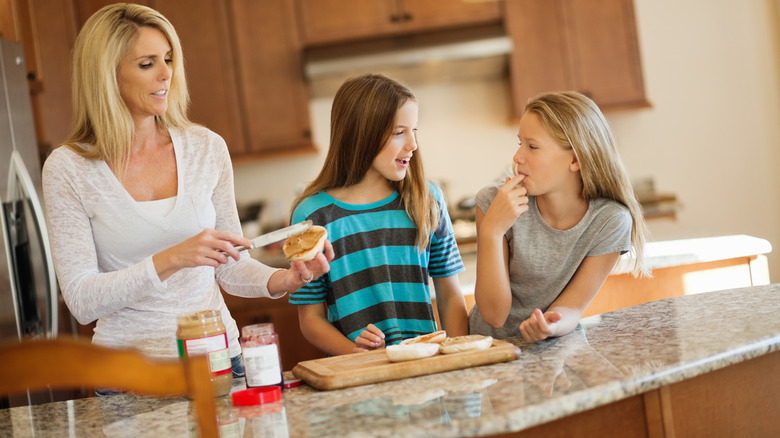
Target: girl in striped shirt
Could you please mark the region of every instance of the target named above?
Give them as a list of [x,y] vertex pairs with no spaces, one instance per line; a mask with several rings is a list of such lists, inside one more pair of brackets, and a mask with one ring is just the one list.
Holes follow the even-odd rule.
[[464,270],[441,190],[425,180],[417,142],[418,104],[411,90],[386,76],[370,74],[347,80],[335,94],[331,116],[331,138],[329,150],[321,172],[294,203],[292,217],[294,223],[309,219],[326,228],[335,253],[328,274],[318,278],[291,294],[290,303],[297,305],[301,330],[307,340],[327,354],[336,355],[379,348],[437,330],[429,287],[429,277],[433,279],[437,308],[443,328],[450,336],[467,335],[468,320],[457,274]]

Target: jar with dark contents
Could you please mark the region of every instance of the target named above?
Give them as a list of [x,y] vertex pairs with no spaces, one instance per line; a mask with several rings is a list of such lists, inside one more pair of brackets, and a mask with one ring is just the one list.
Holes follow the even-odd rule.
[[216,310],[207,310],[192,314],[179,316],[178,321],[177,340],[179,355],[182,358],[199,355],[207,355],[215,396],[224,396],[229,394],[232,384],[232,369],[227,337],[226,329],[221,319],[220,312]]
[[278,336],[275,331],[272,323],[244,326],[241,331],[241,345],[246,377],[247,387],[275,386],[284,387]]

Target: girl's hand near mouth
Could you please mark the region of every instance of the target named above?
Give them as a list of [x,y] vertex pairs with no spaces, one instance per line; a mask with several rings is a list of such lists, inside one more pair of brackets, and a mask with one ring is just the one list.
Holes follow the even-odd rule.
[[526,175],[517,175],[511,178],[507,178],[505,183],[499,190],[493,202],[486,213],[481,225],[481,230],[488,232],[491,230],[496,233],[502,235],[511,227],[518,218],[528,211],[528,203],[527,190],[521,185]]

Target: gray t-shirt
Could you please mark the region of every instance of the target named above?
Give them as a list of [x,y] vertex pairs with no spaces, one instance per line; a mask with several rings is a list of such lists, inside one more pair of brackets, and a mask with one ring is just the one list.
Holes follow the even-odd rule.
[[[518,325],[528,318],[536,308],[546,311],[568,283],[585,257],[604,255],[618,251],[622,254],[631,250],[631,236],[632,220],[628,209],[620,203],[602,198],[591,200],[586,214],[578,224],[567,230],[557,230],[544,223],[533,196],[529,196],[529,210],[516,221],[506,234],[509,245],[509,268],[512,297],[512,308],[503,328],[493,328],[483,320],[476,304],[469,315],[470,334],[489,335],[499,339],[519,335]],[[486,212],[503,183],[495,183],[480,190],[476,197],[477,207]]]

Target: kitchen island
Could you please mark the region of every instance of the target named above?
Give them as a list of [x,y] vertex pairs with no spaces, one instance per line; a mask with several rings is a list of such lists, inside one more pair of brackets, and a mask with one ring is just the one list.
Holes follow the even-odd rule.
[[[656,300],[682,295],[770,284],[767,256],[772,250],[772,245],[766,239],[745,235],[725,235],[708,237],[648,242],[645,249],[647,266],[652,270],[653,277],[635,278],[630,272],[631,258],[627,255],[622,257],[586,310],[585,317]],[[284,369],[291,369],[300,361],[324,357],[323,353],[309,343],[302,334],[298,323],[297,306],[288,304],[288,297],[277,300],[259,300],[222,294],[239,327],[271,321],[279,332]],[[468,310],[475,304],[474,292],[476,277],[476,256],[475,225],[470,223],[465,231],[456,229],[461,254],[466,270],[458,275]],[[251,251],[253,257],[269,265],[284,267],[289,265],[279,249],[271,250],[260,248]],[[438,323],[438,311],[434,304],[434,313]],[[432,287],[431,292],[435,298],[435,291]],[[84,333],[91,336],[91,331]]]
[[[585,318],[577,330],[566,336],[533,344],[513,339],[523,352],[515,361],[333,391],[318,391],[306,385],[284,391],[282,401],[249,408],[231,407],[227,399],[219,400],[224,436],[256,437],[263,436],[398,436],[402,437],[457,436],[638,436],[662,437],[680,436],[780,436],[780,418],[776,414],[780,399],[780,283],[668,298]],[[116,395],[0,410],[0,436],[188,436],[188,401]]]

